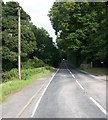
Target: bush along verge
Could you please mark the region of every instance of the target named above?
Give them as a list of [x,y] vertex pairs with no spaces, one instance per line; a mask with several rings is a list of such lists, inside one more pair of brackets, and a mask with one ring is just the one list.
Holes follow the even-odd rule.
[[18,72],[17,69],[12,69],[11,71],[7,72],[2,75],[3,77],[2,81],[3,81],[1,85],[0,83],[0,90],[1,88],[0,92],[0,96],[1,94],[0,99],[0,103],[1,103],[6,100],[9,94],[16,92],[20,90],[26,86],[32,83],[38,78],[43,76],[49,73],[50,72],[54,71],[55,70],[54,68],[49,66],[45,66],[45,67],[34,68],[24,69],[21,71],[22,79],[20,80],[18,80],[18,75],[17,77]]

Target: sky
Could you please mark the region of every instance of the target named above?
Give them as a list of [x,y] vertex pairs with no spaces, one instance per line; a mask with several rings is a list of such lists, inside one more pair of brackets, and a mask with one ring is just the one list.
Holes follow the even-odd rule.
[[[53,40],[55,43],[56,39],[55,32],[53,28],[52,27],[51,23],[48,16],[47,17],[48,13],[48,12],[52,6],[54,1],[56,0],[11,0],[12,1],[17,1],[27,14],[30,15],[31,19],[31,20],[33,23],[35,25],[40,28],[42,27],[47,30],[49,34],[52,38],[53,36]],[[10,0],[2,0],[5,2],[10,1]]]

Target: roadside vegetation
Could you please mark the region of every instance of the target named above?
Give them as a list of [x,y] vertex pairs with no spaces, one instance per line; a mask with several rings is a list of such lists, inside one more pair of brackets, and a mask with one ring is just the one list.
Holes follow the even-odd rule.
[[[56,46],[49,34],[44,28],[39,28],[32,23],[31,21],[31,17],[24,10],[19,4],[18,2],[12,1],[4,3],[5,2],[1,1],[2,3],[2,51],[2,80],[0,80],[0,102],[1,102],[7,99],[8,95],[15,92],[20,90],[26,86],[30,84],[38,78],[53,71],[55,66],[56,68],[60,59],[59,51]],[[21,80],[18,80],[18,8],[21,8]]]
[[100,75],[106,75],[107,74],[108,68],[104,68],[100,67],[102,68],[96,67],[98,68],[83,68],[83,70],[97,76]]
[[0,90],[1,88],[0,95],[2,94],[2,96],[0,96],[1,97],[0,99],[0,103],[6,100],[9,94],[10,95],[12,93],[16,92],[20,90],[26,86],[34,82],[35,80],[36,82],[36,79],[45,75],[49,73],[54,71],[55,69],[53,67],[47,66],[43,66],[45,67],[34,68],[24,69],[21,71],[22,77],[22,78],[23,79],[19,80],[18,81],[17,72],[18,74],[17,69],[14,69],[5,74],[5,79],[2,79],[6,81],[1,84],[0,85]]
[[[31,17],[24,10],[19,4],[20,3],[12,1],[4,3],[2,0],[2,49],[0,46],[0,51],[2,50],[2,80],[0,80],[0,89],[2,89],[0,95],[2,94],[0,101],[6,100],[7,96],[12,93],[18,91],[38,78],[48,73],[55,69],[52,67],[57,67],[62,58],[66,59],[78,68],[82,64],[90,64],[92,61],[95,67],[95,63],[97,64],[103,62],[106,64],[108,60],[108,45],[107,41],[108,31],[108,21],[107,23],[108,16],[105,11],[108,11],[107,7],[105,3],[89,2],[54,2],[54,3],[48,14],[52,25],[54,29],[57,36],[57,46],[53,41],[52,37],[50,37],[49,33],[43,28],[39,28],[31,22]],[[22,78],[19,82],[17,73],[18,63],[18,8],[21,8],[21,71]],[[104,68],[99,69],[99,68],[93,68],[91,69],[85,69],[86,71],[91,72],[99,72],[103,74]]]
[[[92,62],[93,64],[100,64],[103,60],[105,67],[107,62],[108,65],[108,62],[108,16],[108,3],[96,2],[54,2],[53,6],[52,7],[49,12],[49,16],[54,29],[55,29],[57,36],[57,44],[65,58],[67,59],[73,64],[78,67],[83,63],[88,64]],[[96,66],[99,67],[99,66],[100,65]],[[56,0],[59,1],[61,0]],[[95,65],[93,66],[96,67]]]
[[[7,3],[2,2],[2,66],[3,72],[8,71],[9,71],[14,68],[18,68],[18,8],[21,8],[21,63],[22,67],[28,63],[29,59],[33,60],[34,58],[35,57],[43,61],[44,63],[55,67],[60,59],[59,60],[60,56],[59,51],[56,46],[49,34],[44,28],[39,28],[34,25],[33,24],[31,21],[31,17],[27,14],[19,4],[20,3],[12,1],[10,2],[5,2]],[[35,65],[37,65],[36,63]],[[56,57],[57,56],[59,57]]]

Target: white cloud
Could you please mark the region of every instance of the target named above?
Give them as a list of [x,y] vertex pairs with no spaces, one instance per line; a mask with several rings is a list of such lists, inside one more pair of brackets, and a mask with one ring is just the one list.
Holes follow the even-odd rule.
[[[49,17],[47,16],[48,14],[48,12],[53,4],[53,2],[56,0],[14,0],[20,3],[20,6],[24,7],[23,8],[27,13],[28,14],[30,15],[31,19],[31,20],[35,26],[36,25],[38,27],[42,27],[46,29],[49,33],[51,37],[53,37],[54,42],[56,38],[55,33],[53,29],[49,20]],[[9,0],[4,0],[4,2],[11,1]]]

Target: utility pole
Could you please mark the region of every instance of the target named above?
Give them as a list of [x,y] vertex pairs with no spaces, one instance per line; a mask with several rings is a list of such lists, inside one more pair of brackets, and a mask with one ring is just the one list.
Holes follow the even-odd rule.
[[20,12],[21,8],[18,8],[18,79],[21,80],[21,28],[20,21],[21,23],[20,18]]

